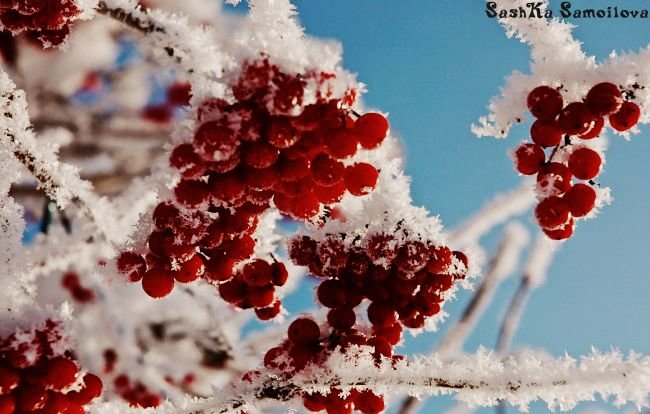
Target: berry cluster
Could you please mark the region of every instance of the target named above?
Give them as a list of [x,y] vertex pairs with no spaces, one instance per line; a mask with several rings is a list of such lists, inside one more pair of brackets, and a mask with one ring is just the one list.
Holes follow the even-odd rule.
[[128,376],[122,374],[115,377],[113,383],[116,393],[132,406],[145,408],[156,407],[160,405],[163,399],[158,395],[150,391],[145,385],[138,381],[133,382]]
[[[94,374],[86,374],[79,378],[81,374],[77,364],[73,359],[72,354],[69,350],[62,354],[58,352],[62,338],[59,324],[48,320],[42,328],[27,332],[14,333],[4,338],[0,338],[0,413],[4,414],[37,412],[44,414],[66,413],[73,414],[85,413],[84,406],[102,394],[102,381]],[[74,384],[80,384],[72,390]]]
[[91,302],[95,299],[95,295],[93,290],[87,288],[81,285],[80,278],[76,273],[72,272],[67,272],[62,275],[61,283],[64,289],[68,291],[74,300],[80,303],[87,303]]
[[1,0],[0,5],[0,21],[4,29],[16,34],[25,31],[30,37],[40,40],[44,46],[57,46],[64,42],[70,31],[70,21],[81,13],[74,0]]
[[[305,369],[310,364],[318,365],[323,363],[334,349],[339,346],[344,351],[351,345],[375,347],[375,358],[392,357],[392,349],[390,344],[380,336],[369,338],[363,333],[350,328],[343,330],[336,330],[324,336],[318,324],[310,318],[302,317],[292,322],[288,329],[288,339],[279,346],[272,348],[265,354],[264,363],[267,368],[277,371],[285,375]],[[343,397],[340,389],[334,388],[326,395],[315,393],[302,393],[304,407],[313,412],[325,410],[329,413],[350,413],[355,409],[365,414],[376,414],[382,412],[385,406],[383,398],[369,391],[363,391],[353,390],[347,397]],[[244,379],[248,379],[251,374],[247,374]],[[353,311],[351,318],[355,318]],[[394,356],[394,360],[401,357]]]
[[[614,129],[621,132],[627,131],[636,125],[640,117],[640,109],[635,103],[625,100],[622,93],[616,85],[609,83],[601,83],[592,87],[582,102],[574,102],[564,105],[564,100],[559,90],[546,86],[540,86],[531,91],[527,101],[529,110],[537,119],[533,124],[530,132],[533,143],[523,143],[516,148],[513,154],[516,170],[525,175],[537,175],[537,190],[540,201],[535,210],[535,216],[544,233],[551,239],[560,240],[569,238],[573,233],[575,225],[575,218],[585,217],[594,209],[597,198],[593,180],[601,170],[602,159],[598,152],[586,146],[586,142],[599,136],[605,124],[605,117],[609,118],[609,125]],[[572,184],[572,177],[589,182]],[[554,159],[558,153],[559,148],[565,159]],[[554,148],[548,157],[544,148]]]
[[[402,228],[390,233],[380,232],[369,233],[362,237],[355,235],[353,240],[347,240],[345,235],[328,235],[319,241],[306,236],[295,237],[290,243],[289,254],[295,264],[308,267],[316,277],[325,279],[318,287],[317,298],[320,303],[330,309],[327,315],[327,324],[321,326],[305,316],[296,320],[288,327],[288,340],[266,352],[264,363],[267,368],[286,373],[301,371],[311,364],[319,365],[326,361],[329,354],[337,348],[344,352],[352,345],[371,347],[375,359],[390,358],[398,361],[401,357],[393,354],[393,349],[401,340],[403,327],[418,329],[424,327],[426,319],[439,313],[445,292],[452,288],[455,280],[464,278],[467,272],[467,258],[462,252],[453,252],[445,246],[411,238],[398,238]],[[303,405],[311,411],[325,410],[329,413],[348,413],[355,409],[363,413],[380,413],[384,408],[383,398],[369,391],[354,391],[344,399],[339,389],[333,388],[327,395],[317,394],[303,394]],[[358,324],[356,309],[364,300],[368,298],[367,318],[372,328],[364,328],[365,324]]]
[[189,105],[191,97],[191,86],[189,83],[179,82],[175,82],[168,87],[166,91],[166,100],[162,103],[154,105],[150,105],[144,108],[142,114],[143,118],[151,122],[159,124],[165,124],[171,121],[173,117],[175,108]]
[[[197,110],[198,125],[190,142],[178,145],[170,155],[170,164],[180,171],[182,179],[174,189],[175,203],[163,202],[154,211],[153,218],[156,228],[148,240],[148,251],[145,256],[129,252],[122,254],[117,263],[118,269],[133,281],[142,280],[144,290],[152,297],[162,297],[171,292],[175,281],[186,283],[201,277],[218,285],[220,293],[225,300],[241,308],[255,308],[259,319],[271,319],[280,312],[281,304],[274,296],[275,287],[285,284],[287,273],[283,263],[252,259],[256,243],[252,236],[260,215],[273,205],[287,215],[299,220],[314,219],[324,208],[339,202],[346,192],[360,197],[372,191],[378,181],[378,171],[368,163],[353,163],[349,160],[360,148],[373,149],[380,145],[387,135],[389,124],[381,114],[371,113],[352,119],[347,108],[354,102],[356,93],[348,90],[342,99],[333,99],[329,83],[335,75],[325,74],[288,75],[265,59],[246,64],[241,75],[232,85],[233,103],[217,99],[204,102]],[[316,91],[315,104],[305,104],[308,86]]]

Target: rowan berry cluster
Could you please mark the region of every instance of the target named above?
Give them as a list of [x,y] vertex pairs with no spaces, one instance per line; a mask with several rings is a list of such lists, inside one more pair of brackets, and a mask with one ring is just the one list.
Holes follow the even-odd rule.
[[23,413],[39,413],[46,414],[67,413],[72,414],[85,413],[84,406],[102,394],[102,382],[97,376],[88,373],[82,376],[78,364],[74,361],[72,351],[59,352],[62,338],[59,324],[48,319],[43,327],[35,330],[15,333],[0,339],[0,414]]
[[0,21],[4,29],[16,34],[26,32],[30,37],[40,40],[44,46],[57,46],[64,42],[70,31],[70,21],[81,13],[74,0],[1,0],[0,5]]
[[[287,271],[283,264],[274,260],[252,259],[256,243],[253,237],[260,215],[273,206],[294,219],[307,220],[315,218],[324,208],[340,201],[346,191],[358,197],[370,193],[377,183],[378,171],[368,163],[353,163],[349,160],[360,148],[374,149],[386,138],[389,125],[383,115],[371,113],[352,119],[349,109],[357,93],[348,90],[341,99],[333,99],[328,84],[334,75],[324,74],[288,75],[265,59],[247,64],[232,86],[233,102],[209,99],[197,109],[197,125],[191,141],[177,146],[170,155],[170,164],[181,172],[182,180],[174,187],[175,202],[163,202],[154,210],[153,219],[156,228],[148,240],[148,251],[145,256],[129,252],[122,254],[117,261],[118,269],[133,281],[142,280],[144,290],[152,297],[161,297],[171,293],[175,281],[186,283],[201,277],[219,286],[219,292],[226,301],[241,308],[255,308],[259,319],[274,318],[281,311],[281,302],[275,299],[275,288],[286,283]],[[306,87],[316,91],[315,103],[305,104]]]
[[74,300],[80,303],[87,303],[91,302],[95,299],[95,295],[92,289],[87,288],[82,285],[79,277],[77,273],[71,272],[67,272],[62,275],[61,283],[64,289],[68,291]]
[[[537,118],[530,130],[533,143],[523,143],[516,148],[513,154],[516,170],[525,175],[537,175],[537,191],[540,201],[535,210],[535,216],[541,228],[548,237],[555,240],[567,239],[574,233],[575,219],[587,216],[595,207],[597,195],[592,180],[600,173],[602,162],[601,155],[585,144],[601,134],[607,117],[612,128],[621,132],[627,131],[636,125],[640,117],[640,109],[635,103],[625,100],[621,91],[615,84],[604,82],[592,87],[582,102],[574,102],[564,105],[564,100],[559,90],[546,86],[539,86],[529,93],[527,102],[530,112]],[[574,177],[587,183],[571,183]],[[565,155],[563,159],[555,158],[559,151]],[[544,148],[553,148],[548,158]]]
[[[418,329],[424,327],[426,320],[440,312],[445,293],[452,288],[454,281],[465,277],[467,272],[467,258],[462,252],[453,252],[446,246],[416,239],[397,239],[398,229],[392,233],[376,232],[347,241],[345,235],[328,235],[321,242],[306,236],[299,236],[293,239],[289,249],[291,258],[297,265],[307,266],[316,277],[325,279],[318,287],[317,298],[320,303],[330,309],[327,315],[327,325],[320,326],[314,321],[305,317],[296,320],[288,327],[288,338],[283,344],[268,351],[264,359],[265,366],[285,373],[299,371],[311,364],[321,365],[333,350],[347,351],[351,345],[372,347],[374,356],[378,361],[382,358],[401,359],[393,353],[393,348],[400,342],[403,327]],[[355,409],[363,413],[378,413],[384,410],[384,399],[370,391],[353,390],[346,398],[335,387],[327,394],[303,394],[303,405],[311,411],[325,410],[329,413],[347,413]],[[370,303],[366,310],[371,327],[357,321],[357,309],[366,298]]]

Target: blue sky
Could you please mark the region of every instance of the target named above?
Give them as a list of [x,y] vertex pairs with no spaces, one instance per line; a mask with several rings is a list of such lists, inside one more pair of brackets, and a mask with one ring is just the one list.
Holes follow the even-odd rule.
[[[507,140],[477,139],[469,131],[470,124],[486,112],[485,107],[512,70],[528,71],[529,64],[528,48],[515,40],[507,39],[497,21],[485,17],[483,1],[345,0],[296,0],[296,4],[306,31],[315,36],[338,39],[344,45],[344,65],[368,85],[367,104],[390,113],[392,128],[403,138],[407,151],[407,171],[413,178],[413,195],[417,203],[440,215],[447,227],[454,227],[496,193],[515,187],[519,180],[505,151],[527,136],[526,127],[518,127]],[[612,188],[616,200],[594,220],[581,223],[574,237],[564,245],[552,266],[548,283],[535,293],[528,307],[513,345],[547,349],[554,355],[588,353],[592,345],[605,351],[616,345],[621,349],[650,353],[650,312],[647,298],[650,292],[650,191],[648,168],[650,152],[650,133],[645,131],[630,142],[617,138],[611,140],[606,169],[598,179]],[[574,33],[584,44],[584,50],[602,60],[612,51],[636,51],[650,42],[648,20],[612,20],[574,20],[578,26]],[[518,282],[514,278],[504,284],[465,348],[472,353],[480,344],[493,348],[500,319]],[[639,0],[575,0],[572,7],[648,7],[647,3]],[[409,341],[406,352],[426,352],[440,339],[439,333],[423,335]],[[467,292],[448,308],[452,320],[457,318],[471,295]],[[288,301],[297,309],[312,297],[307,287]],[[449,398],[437,398],[423,412],[437,412],[451,404]],[[493,252],[499,232],[485,238],[486,249]],[[529,213],[520,219],[534,230]],[[533,412],[547,412],[543,406],[535,406]],[[552,1],[551,6],[557,10],[560,2]]]

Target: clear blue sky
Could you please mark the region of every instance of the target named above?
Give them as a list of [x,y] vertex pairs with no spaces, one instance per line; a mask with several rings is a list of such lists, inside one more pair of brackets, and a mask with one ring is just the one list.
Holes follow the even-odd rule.
[[[507,149],[527,136],[526,128],[518,128],[508,140],[477,139],[469,131],[469,125],[486,112],[485,107],[512,70],[528,71],[529,64],[528,48],[515,40],[507,39],[497,22],[484,16],[484,1],[432,0],[326,0],[296,0],[301,19],[308,33],[319,37],[336,38],[343,44],[345,65],[368,85],[367,104],[390,113],[391,126],[403,137],[407,151],[407,172],[413,176],[414,199],[442,218],[447,227],[454,227],[496,193],[512,188],[519,181],[506,154]],[[587,353],[592,345],[604,350],[616,345],[622,349],[650,353],[650,213],[650,190],[648,168],[650,157],[650,131],[646,131],[629,142],[612,138],[605,172],[600,177],[600,182],[612,187],[615,200],[597,219],[581,223],[575,236],[564,245],[552,267],[549,282],[535,293],[526,311],[514,345],[548,349],[554,355]],[[578,20],[575,35],[584,42],[584,50],[602,60],[612,51],[636,51],[650,42],[650,20]],[[471,353],[481,344],[493,348],[500,318],[516,286],[516,279],[504,284],[466,347]],[[642,0],[574,0],[574,7],[605,7],[612,5],[644,8],[650,5]],[[427,352],[438,340],[441,334],[426,334],[410,340],[404,352]],[[288,300],[289,307],[300,309],[312,296],[308,288]],[[448,309],[454,321],[459,315],[471,294],[466,292]],[[439,398],[429,404],[423,412],[438,412],[451,404],[449,398]],[[496,238],[493,234],[485,240],[488,251],[493,250]],[[534,412],[547,412],[543,406],[534,406]],[[521,219],[531,227],[528,214]],[[552,1],[552,8],[557,9],[560,2]]]

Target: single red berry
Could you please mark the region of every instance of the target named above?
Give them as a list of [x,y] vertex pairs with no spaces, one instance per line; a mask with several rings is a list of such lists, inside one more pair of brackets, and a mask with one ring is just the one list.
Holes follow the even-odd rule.
[[609,116],[610,125],[618,131],[623,132],[628,130],[635,126],[638,123],[641,113],[639,106],[632,102],[624,102],[621,107],[617,112]]
[[444,272],[448,267],[451,264],[452,254],[451,250],[445,246],[441,245],[439,246],[432,246],[428,248],[429,254],[429,260],[426,266],[427,271],[433,274],[439,274]]
[[569,207],[566,201],[558,197],[552,196],[541,201],[535,209],[535,215],[540,226],[547,229],[554,229],[567,223],[569,219]]
[[181,144],[172,151],[170,157],[170,163],[174,168],[178,169],[184,178],[197,178],[201,176],[205,173],[206,167],[204,162],[200,156],[195,152],[194,147],[190,144]]
[[16,406],[20,412],[32,412],[41,409],[47,404],[48,394],[45,389],[37,385],[27,384],[19,388],[14,395],[16,404]]
[[142,287],[147,294],[153,298],[161,298],[170,294],[174,287],[174,279],[171,273],[159,268],[152,268],[145,273],[142,280]]
[[281,301],[277,300],[270,307],[260,308],[255,308],[255,312],[259,319],[263,321],[271,320],[281,313]]
[[210,199],[210,188],[203,180],[181,180],[174,189],[174,194],[178,202],[189,208],[196,208]]
[[306,220],[311,218],[318,214],[320,210],[320,203],[311,191],[304,194],[295,198],[292,203],[291,208],[291,215],[298,219],[302,220]]
[[195,254],[192,258],[182,264],[178,270],[173,273],[175,280],[181,283],[189,283],[194,281],[204,274],[205,270],[204,262],[202,256],[199,254]]
[[365,251],[370,259],[376,264],[384,265],[388,266],[397,256],[399,249],[398,241],[391,235],[383,233],[369,234],[364,240],[363,244]]
[[388,357],[392,356],[393,351],[391,345],[385,337],[379,336],[374,336],[368,340],[367,345],[375,348],[375,356],[383,356]]
[[521,143],[515,150],[513,154],[513,158],[515,162],[515,167],[521,174],[528,175],[537,174],[544,163],[545,159],[545,154],[543,149],[538,145],[530,143]]
[[242,268],[241,273],[243,276],[243,280],[250,286],[255,286],[259,287],[268,285],[272,283],[272,278],[271,265],[263,259],[257,259],[252,262],[248,263]]
[[275,298],[274,295],[274,288],[271,284],[266,286],[256,287],[251,287],[248,289],[247,298],[251,306],[257,308],[265,308],[273,304]]
[[359,140],[354,130],[342,128],[332,132],[325,142],[325,147],[328,154],[336,159],[345,159],[354,155],[357,151]]
[[397,315],[394,309],[389,305],[384,303],[372,302],[368,308],[368,318],[370,322],[374,325],[382,327],[390,326],[394,324],[397,320]]
[[270,144],[275,147],[281,149],[289,148],[290,147],[300,140],[300,136],[291,124],[287,117],[275,117],[270,122],[267,133],[267,139]]
[[264,366],[272,369],[283,368],[285,365],[281,360],[286,357],[286,350],[282,347],[278,346],[270,349],[266,353],[263,359]]
[[592,124],[590,130],[583,134],[578,135],[579,138],[587,140],[592,139],[598,137],[601,133],[604,126],[604,118],[601,116],[597,116]]
[[375,336],[380,336],[386,339],[390,344],[394,346],[398,344],[401,339],[402,327],[398,321],[392,325],[386,326],[373,326],[373,332]]
[[272,283],[276,286],[283,286],[287,282],[289,274],[284,263],[279,262],[275,262],[271,265],[271,269]]
[[309,393],[303,393],[302,398],[304,407],[308,410],[312,412],[317,412],[325,410],[327,407],[327,403],[328,401],[326,397],[319,393],[307,394]]
[[571,187],[563,197],[567,203],[572,216],[577,217],[582,217],[586,215],[594,208],[596,199],[596,193],[593,188],[585,184],[579,183]]
[[229,174],[215,175],[211,176],[208,184],[213,201],[227,203],[225,204],[232,203],[244,196],[246,188],[245,184],[241,176],[236,174],[231,173]]
[[302,345],[309,345],[318,344],[320,337],[320,329],[317,323],[311,319],[305,318],[298,318],[289,325],[288,332],[288,338],[292,343]]
[[215,122],[207,122],[200,126],[194,135],[193,144],[198,154],[207,161],[223,161],[232,157],[238,149],[239,143],[235,135],[230,129]]
[[16,409],[16,403],[14,398],[13,395],[9,394],[7,395],[0,395],[0,414],[14,414]]
[[146,270],[146,263],[144,258],[140,255],[133,252],[122,252],[118,258],[116,264],[118,269],[121,273],[126,274],[130,276],[131,281],[135,282],[140,280],[144,274]]
[[395,261],[396,266],[403,272],[411,274],[421,270],[427,263],[429,259],[429,252],[427,247],[424,243],[417,241],[409,240],[401,246],[397,257]]
[[378,414],[384,411],[385,405],[383,398],[375,394],[369,390],[364,390],[357,393],[355,400],[355,408],[360,411],[364,414]]
[[315,241],[307,236],[302,236],[291,239],[289,246],[289,255],[294,263],[299,266],[309,266],[317,256],[316,254],[317,244]]
[[602,161],[600,155],[594,150],[587,148],[579,148],[571,153],[568,164],[570,170],[575,177],[584,180],[588,180],[592,179],[598,175],[600,171]]
[[234,260],[228,257],[218,256],[220,257],[215,256],[210,258],[205,264],[205,275],[209,280],[216,281],[225,281],[231,279],[233,274],[233,268],[235,264]]
[[8,394],[16,388],[17,388],[20,383],[20,378],[17,372],[12,368],[6,365],[0,365],[0,395]]
[[331,186],[323,186],[316,184],[313,187],[313,193],[317,200],[321,203],[326,205],[333,204],[340,202],[347,190],[345,181],[341,181]]
[[608,82],[604,82],[596,85],[591,88],[586,97],[585,101],[589,108],[593,114],[601,116],[613,114],[619,110],[623,101],[623,97],[621,92],[617,86]]
[[170,86],[167,90],[167,99],[170,104],[181,106],[188,105],[190,101],[191,96],[191,84],[187,83],[176,82]]
[[565,224],[556,229],[542,229],[545,234],[552,240],[562,240],[570,238],[573,234],[575,226],[573,217],[571,218],[568,223]]
[[580,102],[575,102],[566,106],[559,115],[558,122],[561,128],[569,135],[579,135],[587,133],[594,125],[596,118],[591,112],[587,104]]
[[539,86],[530,92],[527,98],[527,106],[530,111],[536,118],[544,120],[552,120],[559,114],[563,106],[563,98],[559,91],[548,86]]
[[281,158],[277,165],[279,178],[284,181],[295,181],[307,176],[311,173],[309,166],[310,165],[306,158],[302,157],[297,158],[293,159]]
[[369,163],[357,163],[355,165],[349,166],[345,169],[345,176],[344,176],[346,187],[350,193],[357,196],[361,196],[369,194],[376,186],[379,175],[377,169]]
[[346,296],[345,285],[341,281],[333,279],[329,279],[320,284],[317,290],[317,297],[320,303],[329,308],[338,308],[346,305]]
[[222,298],[226,301],[232,304],[236,305],[242,303],[247,296],[248,290],[246,283],[239,279],[233,278],[231,280],[219,285],[219,292]]
[[543,147],[552,147],[558,145],[562,140],[564,133],[563,129],[554,121],[537,120],[533,124],[530,131],[533,142]]
[[332,328],[342,330],[348,330],[353,327],[356,322],[356,315],[353,309],[348,307],[342,307],[338,308],[332,309],[328,312],[327,317],[328,322]]
[[311,169],[314,181],[318,184],[324,186],[330,186],[334,185],[342,180],[346,170],[344,164],[339,161],[333,159],[326,154],[321,154],[314,158],[311,164]]
[[383,115],[376,113],[366,113],[359,118],[354,125],[354,129],[358,137],[360,143],[363,148],[370,149],[378,147],[386,137],[389,129],[389,124],[387,120]]
[[257,169],[263,169],[272,166],[278,158],[279,153],[278,149],[266,143],[258,141],[259,142],[246,143],[243,150],[242,161],[244,165]]
[[537,178],[537,187],[539,192],[545,196],[557,196],[562,194],[570,188],[571,184],[572,172],[568,167],[561,163],[556,162],[552,162],[542,167]]

